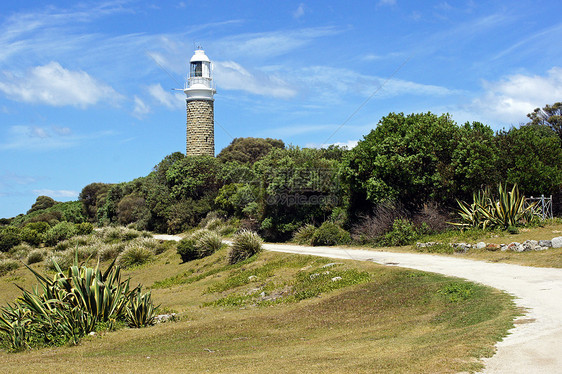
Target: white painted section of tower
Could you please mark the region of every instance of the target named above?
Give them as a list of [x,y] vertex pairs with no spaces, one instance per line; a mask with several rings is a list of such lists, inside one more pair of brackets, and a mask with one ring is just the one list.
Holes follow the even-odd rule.
[[187,101],[202,100],[214,101],[214,95],[216,92],[212,78],[212,65],[210,59],[208,58],[203,50],[199,49],[194,54],[190,60],[190,71],[184,90]]

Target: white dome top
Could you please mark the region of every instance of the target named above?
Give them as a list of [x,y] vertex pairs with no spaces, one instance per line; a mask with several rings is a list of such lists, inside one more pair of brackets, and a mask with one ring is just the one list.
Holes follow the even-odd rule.
[[209,58],[206,55],[204,51],[205,50],[198,49],[200,50],[196,50],[194,54],[190,60],[190,63],[195,62],[210,62]]

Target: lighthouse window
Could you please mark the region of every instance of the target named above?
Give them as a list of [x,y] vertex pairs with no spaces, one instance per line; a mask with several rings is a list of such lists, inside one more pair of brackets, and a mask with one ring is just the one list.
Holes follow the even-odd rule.
[[202,75],[202,62],[192,62],[191,65],[191,76],[194,77],[201,77]]

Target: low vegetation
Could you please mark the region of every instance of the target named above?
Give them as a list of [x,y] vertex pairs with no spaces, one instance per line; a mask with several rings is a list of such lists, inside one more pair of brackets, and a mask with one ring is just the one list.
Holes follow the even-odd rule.
[[[3,369],[12,372],[63,371],[68,360],[88,368],[87,372],[103,371],[109,364],[114,372],[159,371],[165,364],[168,371],[252,372],[269,370],[273,367],[288,372],[324,371],[383,372],[452,372],[478,370],[481,366],[477,358],[492,355],[494,342],[505,334],[517,312],[508,296],[486,287],[427,273],[343,260],[338,262],[318,257],[258,252],[235,264],[229,264],[228,248],[220,248],[209,256],[183,263],[175,247],[169,247],[144,265],[130,268],[131,285],[141,281],[151,287],[150,295],[137,292],[131,297],[124,317],[110,319],[114,327],[152,325],[154,313],[152,299],[165,311],[178,313],[179,321],[141,330],[120,328],[111,332],[110,323],[100,322],[97,328],[82,328],[74,331],[94,331],[95,337],[82,336],[78,346],[28,352],[24,355],[0,353]],[[19,268],[10,273],[27,287],[36,282],[26,268]],[[64,345],[75,342],[71,336],[60,340],[35,340],[27,345]],[[4,292],[13,284],[0,281],[2,304],[13,301],[4,298],[14,292]],[[64,280],[73,274],[87,274],[86,266],[64,274]],[[255,235],[241,233],[254,243]],[[62,272],[56,271],[55,279],[62,279]],[[44,266],[36,262],[33,269]]]

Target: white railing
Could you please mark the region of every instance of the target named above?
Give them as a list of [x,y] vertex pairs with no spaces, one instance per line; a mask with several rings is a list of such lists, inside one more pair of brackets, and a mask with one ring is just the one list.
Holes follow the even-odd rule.
[[214,90],[214,83],[211,78],[205,77],[190,77],[186,83],[185,87],[186,89],[196,84],[200,84],[205,86],[209,88],[213,88]]

